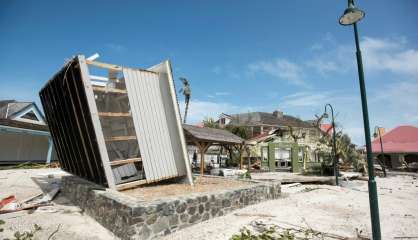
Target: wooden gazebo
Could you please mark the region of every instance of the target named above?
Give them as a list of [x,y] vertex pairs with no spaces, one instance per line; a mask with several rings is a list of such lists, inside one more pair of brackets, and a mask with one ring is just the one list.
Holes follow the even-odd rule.
[[187,144],[194,145],[199,149],[200,155],[200,172],[203,176],[205,166],[204,161],[204,156],[209,147],[213,145],[223,145],[223,146],[227,145],[232,146],[241,146],[237,149],[241,149],[244,144],[244,139],[228,131],[221,129],[194,126],[185,124],[183,124],[184,134],[185,132],[186,140]]

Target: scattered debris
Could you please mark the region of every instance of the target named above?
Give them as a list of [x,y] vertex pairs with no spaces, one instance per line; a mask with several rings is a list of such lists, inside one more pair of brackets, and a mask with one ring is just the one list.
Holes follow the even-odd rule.
[[15,201],[16,199],[14,195],[11,195],[7,197],[2,199],[0,202],[0,209],[1,209],[5,206]]
[[43,229],[38,225],[36,224],[33,225],[33,230],[27,231],[26,231],[22,233],[18,231],[17,230],[14,234],[15,239],[13,240],[33,240],[34,238],[35,233]]
[[235,216],[255,217],[275,217],[274,215],[266,214],[255,214],[247,213],[249,214],[245,213],[234,213]]
[[56,230],[49,235],[48,240],[52,239],[53,235],[57,233],[59,230],[61,226],[61,224],[59,224]]
[[4,225],[5,223],[6,222],[0,219],[0,232],[3,232],[4,230],[1,225]]
[[[2,214],[20,211],[25,210],[35,209],[42,206],[49,206],[53,204],[51,202],[55,197],[61,188],[57,187],[45,194],[37,194],[22,201],[18,201],[15,197],[16,196],[10,196],[6,198],[1,200],[0,205],[0,214]],[[42,198],[38,197],[42,196]]]
[[289,188],[302,186],[302,184],[300,183],[291,183],[293,184],[288,184],[282,185],[282,187]]
[[[267,223],[260,221],[252,221],[249,226],[241,229],[239,234],[235,234],[229,239],[234,240],[282,240],[305,239],[321,239],[321,240],[325,238],[330,239],[337,239],[342,240],[348,239],[347,237],[315,230],[309,227],[307,228],[291,224],[284,224],[290,226],[282,226],[277,224]],[[357,239],[369,239],[369,238],[362,236],[357,232]]]

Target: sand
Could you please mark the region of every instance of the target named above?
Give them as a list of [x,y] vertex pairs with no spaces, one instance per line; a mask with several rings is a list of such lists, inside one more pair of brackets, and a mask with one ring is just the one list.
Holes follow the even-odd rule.
[[[343,187],[323,185],[283,185],[283,195],[280,199],[264,202],[234,211],[224,216],[194,225],[167,236],[162,239],[228,239],[243,227],[249,225],[255,221],[262,221],[279,225],[296,225],[351,238],[356,236],[356,229],[369,237],[371,232],[367,187],[367,181],[343,181]],[[45,239],[60,226],[59,230],[52,239],[118,239],[107,230],[60,195],[54,201],[54,206],[41,208],[33,212],[25,211],[0,215],[0,219],[5,220],[4,232],[0,234],[0,238],[11,238],[15,231],[27,231],[36,223],[43,229],[35,235],[37,239]],[[383,239],[391,239],[403,237],[418,237],[418,177],[404,176],[391,176],[387,178],[377,178],[382,236]],[[30,196],[61,182],[59,177],[66,174],[56,169],[39,169],[35,170],[0,170],[0,198],[14,194],[20,199]],[[52,178],[47,176],[52,173]]]
[[226,190],[244,186],[252,184],[248,182],[240,181],[216,177],[201,177],[199,176],[194,179],[194,184],[193,188],[190,184],[178,183],[156,184],[150,186],[146,186],[133,189],[125,191],[123,193],[142,200],[151,200],[164,198],[169,197],[178,196],[182,196],[195,193],[212,192],[219,190]]
[[[322,185],[302,185],[290,187],[283,186],[283,197],[279,199],[265,202],[235,211],[222,217],[216,218],[193,226],[165,237],[165,239],[228,239],[243,227],[248,226],[254,221],[262,221],[282,226],[294,225],[351,238],[357,237],[356,229],[364,235],[371,237],[371,229],[367,185],[367,181],[351,181],[342,183],[345,187]],[[410,176],[398,176],[385,178],[377,178],[378,191],[379,197],[382,239],[392,239],[402,237],[418,237],[418,179]]]

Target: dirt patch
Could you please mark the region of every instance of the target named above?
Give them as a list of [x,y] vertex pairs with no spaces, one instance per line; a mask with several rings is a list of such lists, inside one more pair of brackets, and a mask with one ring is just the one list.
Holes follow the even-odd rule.
[[180,183],[172,183],[160,184],[152,186],[146,186],[129,190],[124,191],[122,192],[126,194],[136,198],[142,199],[147,201],[167,197],[179,196],[186,195],[194,193],[203,193],[224,190],[232,189],[242,187],[252,184],[251,182],[242,181],[223,178],[204,177],[200,177],[200,176],[195,178],[193,187],[188,184]]

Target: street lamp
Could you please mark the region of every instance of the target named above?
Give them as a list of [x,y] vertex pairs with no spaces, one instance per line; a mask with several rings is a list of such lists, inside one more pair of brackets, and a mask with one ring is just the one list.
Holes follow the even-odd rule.
[[382,168],[384,175],[385,178],[387,176],[386,171],[385,163],[384,159],[385,159],[383,147],[382,139],[380,131],[380,127],[379,126],[375,126],[375,130],[374,137],[375,138],[379,137],[381,149],[381,154],[382,158],[380,161],[378,157],[378,160]]
[[331,111],[331,115],[332,119],[331,118],[332,123],[333,135],[333,160],[334,174],[336,179],[335,180],[337,186],[339,185],[338,178],[339,175],[338,170],[338,162],[336,150],[336,136],[335,121],[333,108],[331,104],[326,104],[323,116],[324,118],[328,118],[327,107],[329,107]]
[[370,131],[367,102],[362,59],[359,43],[358,33],[357,26],[357,22],[364,18],[365,14],[363,11],[355,7],[353,0],[348,0],[348,8],[344,12],[344,14],[340,17],[339,22],[342,25],[346,26],[353,25],[354,29],[355,42],[357,53],[356,51],[358,69],[360,90],[361,96],[362,107],[365,137],[369,178],[368,182],[369,194],[370,210],[371,214],[372,234],[374,240],[380,240],[381,236],[379,214],[377,191],[376,183],[374,175],[374,169],[373,164]]

